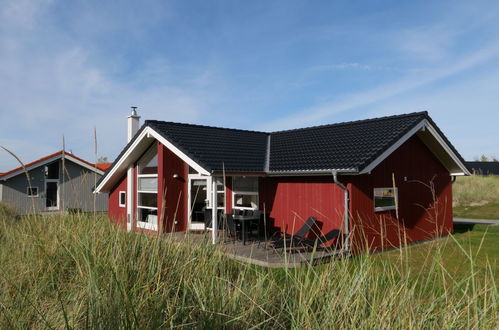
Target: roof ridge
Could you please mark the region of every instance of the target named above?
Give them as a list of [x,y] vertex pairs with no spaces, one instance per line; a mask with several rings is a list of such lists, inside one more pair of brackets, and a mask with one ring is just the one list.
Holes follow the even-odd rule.
[[423,115],[427,117],[429,116],[427,111],[419,111],[421,112],[416,112],[394,115],[386,116],[350,121],[335,123],[319,125],[292,129],[276,131],[269,133],[272,134],[289,132],[313,129],[340,126],[356,124],[379,121],[389,119],[401,118],[406,117],[419,116]]
[[206,125],[194,124],[178,122],[165,121],[155,120],[145,120],[144,125],[148,123],[156,123],[169,124],[186,126],[195,127],[201,127],[205,128],[218,129],[234,131],[249,132],[269,135],[270,133],[268,132],[253,130],[240,129],[236,128],[231,128],[215,126]]

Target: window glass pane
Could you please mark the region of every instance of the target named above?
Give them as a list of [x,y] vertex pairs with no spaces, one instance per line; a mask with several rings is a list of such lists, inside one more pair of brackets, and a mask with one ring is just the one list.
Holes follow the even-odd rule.
[[158,161],[157,156],[157,147],[156,143],[153,143],[153,144],[149,149],[142,157],[139,161],[138,163],[139,167],[139,174],[157,174]]
[[120,192],[120,203],[121,205],[125,205],[126,203],[126,193],[124,192]]
[[235,194],[234,197],[234,203],[235,207],[244,207],[257,209],[258,207],[258,197],[257,195],[239,194]]
[[258,192],[258,177],[234,177],[234,182],[233,187],[234,191],[256,192]]
[[155,193],[139,193],[138,196],[138,206],[151,207],[157,207],[157,194]]
[[225,205],[225,201],[224,194],[223,192],[221,193],[217,193],[217,207],[219,207],[223,208]]
[[28,187],[28,196],[37,196],[38,194],[38,187]]
[[225,190],[224,187],[223,178],[218,178],[216,182],[217,182],[217,191],[222,192]]
[[139,207],[138,212],[138,221],[144,223],[148,223],[155,226],[157,225],[157,210],[145,209],[140,209]]
[[46,175],[47,179],[58,179],[59,177],[59,162],[55,162],[46,166]]
[[138,190],[142,191],[146,191],[157,192],[157,183],[158,179],[155,177],[139,177],[138,182],[138,186],[139,186]]
[[395,196],[396,192],[397,191],[392,188],[375,188],[374,191],[374,204],[375,208],[394,208],[395,206]]

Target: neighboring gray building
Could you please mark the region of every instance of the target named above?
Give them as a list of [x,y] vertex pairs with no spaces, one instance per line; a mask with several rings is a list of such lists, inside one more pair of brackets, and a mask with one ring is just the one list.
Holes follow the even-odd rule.
[[0,201],[6,203],[16,210],[18,214],[24,214],[68,211],[75,210],[86,212],[96,211],[100,212],[107,211],[108,199],[107,194],[93,194],[93,187],[110,164],[93,164],[66,152],[60,151],[25,165],[29,175],[29,181],[22,167],[0,174]]

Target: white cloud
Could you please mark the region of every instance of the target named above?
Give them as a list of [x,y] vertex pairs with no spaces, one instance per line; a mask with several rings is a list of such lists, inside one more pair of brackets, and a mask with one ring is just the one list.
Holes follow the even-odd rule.
[[320,123],[333,115],[360,107],[375,104],[414,90],[470,69],[498,56],[499,54],[499,43],[494,43],[491,45],[481,49],[471,54],[463,56],[458,60],[446,66],[412,73],[400,80],[389,82],[383,85],[363,91],[346,95],[335,101],[308,108],[287,117],[268,122],[260,128],[270,130],[293,128]]
[[[88,45],[84,46],[56,26],[47,26],[40,16],[50,6],[50,2],[39,3],[27,1],[0,6],[1,16],[10,18],[0,22],[0,133],[0,144],[21,155],[26,162],[60,149],[64,134],[67,148],[84,158],[93,159],[93,127],[97,125],[100,154],[111,159],[116,156],[126,141],[126,119],[131,105],[138,105],[143,119],[158,119],[188,122],[197,122],[217,94],[216,86],[204,83],[213,69],[193,70],[183,77],[183,84],[169,73],[167,60],[159,58],[142,67],[138,66],[133,73],[127,73],[130,78],[116,77],[116,67],[108,68],[94,58],[95,49]],[[6,154],[0,154],[0,172],[17,166],[14,160]],[[46,34],[48,28],[53,34]]]

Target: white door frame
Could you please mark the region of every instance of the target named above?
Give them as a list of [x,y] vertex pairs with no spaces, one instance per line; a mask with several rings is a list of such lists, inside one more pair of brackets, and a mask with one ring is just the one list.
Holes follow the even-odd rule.
[[[59,210],[60,208],[60,191],[59,187],[60,187],[59,179],[45,179],[45,205],[47,210]],[[47,198],[47,183],[56,183],[57,185],[57,206],[55,207],[48,207],[46,206]]]
[[[199,174],[189,174],[188,177],[188,230],[204,230],[206,229],[204,225],[204,224],[193,227],[191,223],[192,218],[192,214],[191,213],[192,207],[191,202],[192,204],[191,194],[192,180],[205,180],[206,182],[206,199],[210,199],[210,178],[212,177],[208,176]],[[212,209],[209,206],[208,209]],[[208,230],[210,230],[209,227]]]

